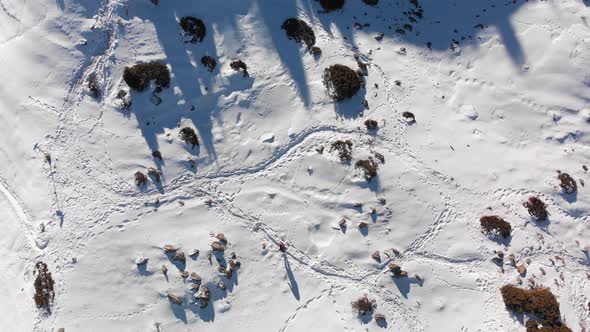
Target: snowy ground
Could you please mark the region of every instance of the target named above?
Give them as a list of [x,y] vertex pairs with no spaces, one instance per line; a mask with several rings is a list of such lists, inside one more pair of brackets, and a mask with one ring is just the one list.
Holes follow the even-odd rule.
[[[49,331],[62,326],[68,331],[151,331],[157,321],[160,331],[382,331],[524,331],[523,321],[505,309],[498,287],[531,278],[556,294],[564,321],[574,331],[590,328],[590,257],[581,250],[590,245],[590,198],[581,181],[590,182],[583,165],[590,165],[590,10],[586,1],[421,0],[424,13],[403,35],[396,31],[409,21],[403,13],[414,8],[408,0],[382,0],[374,8],[358,0],[347,0],[342,11],[324,13],[316,0],[163,1],[156,7],[148,0],[0,0],[0,129],[5,133],[0,152],[0,213],[1,323],[15,331]],[[125,66],[154,60],[165,61],[172,73],[171,87],[161,92],[162,104],[151,104],[149,91],[133,94],[131,110],[119,110],[116,105]],[[369,65],[365,88],[350,100],[335,105],[327,96],[321,77],[325,68],[338,62],[356,69],[355,53]],[[57,284],[52,315],[41,315],[32,302],[34,262],[47,262]],[[218,273],[216,260],[207,261],[212,235],[222,232],[230,240],[225,259],[234,251],[243,267],[229,280]],[[312,26],[323,55],[316,59],[279,28],[290,17],[300,17]],[[480,232],[479,216],[499,214],[513,225],[511,240],[496,242]],[[213,302],[205,309],[198,308],[180,269],[199,273],[212,290]],[[186,14],[204,19],[208,32],[202,43],[184,44],[177,21]],[[353,314],[350,302],[365,293],[375,300],[387,324]],[[353,165],[376,151],[386,157],[377,177],[369,185]],[[540,197],[548,204],[549,222],[538,225],[521,205],[532,194]],[[508,263],[503,274],[491,260],[496,249],[515,256],[517,262],[531,260],[524,278]],[[162,172],[162,184],[136,188],[132,174],[154,166]],[[160,249],[169,243],[188,253],[200,249],[198,258],[187,258],[186,266],[175,264]],[[338,139],[353,141],[353,163],[341,163],[329,145]],[[578,181],[578,195],[564,195],[558,185],[557,169],[568,173]],[[177,137],[181,127],[195,127],[202,145],[192,150]],[[95,100],[84,83],[90,73],[97,73],[104,96]],[[228,63],[238,57],[248,63],[249,78],[233,71]],[[411,277],[397,280],[388,271],[390,261],[400,265]],[[219,66],[210,74],[199,61],[204,54],[216,58]],[[362,123],[369,118],[379,121],[379,131],[369,134]],[[183,305],[172,304],[165,295],[172,293],[183,297]],[[417,122],[409,126],[400,114],[414,112]],[[145,269],[134,264],[139,255],[150,258]],[[288,245],[286,256],[277,251],[279,241]],[[337,227],[343,216],[349,220],[347,229]],[[382,255],[380,264],[370,257],[378,249]],[[161,151],[163,162],[151,157],[154,150]],[[368,222],[368,230],[358,231],[357,223]],[[159,269],[168,266],[168,279]]]

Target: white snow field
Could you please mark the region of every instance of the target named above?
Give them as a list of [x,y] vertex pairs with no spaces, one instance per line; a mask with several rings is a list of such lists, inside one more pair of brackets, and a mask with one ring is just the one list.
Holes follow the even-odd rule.
[[[505,285],[548,287],[559,303],[561,320],[573,332],[590,330],[590,200],[589,195],[590,133],[590,3],[586,0],[380,0],[374,7],[361,0],[346,0],[342,9],[328,12],[315,0],[162,0],[156,5],[152,0],[0,0],[0,129],[2,133],[0,177],[0,331],[248,331],[525,331],[530,316],[507,311],[499,288]],[[364,86],[350,99],[335,103],[322,83],[324,70],[335,63],[358,69],[356,57],[368,67]],[[152,61],[165,63],[171,74],[170,87],[152,95],[155,82],[143,92],[131,91],[123,79],[124,67]],[[55,282],[51,313],[34,305],[35,262],[46,262]],[[302,44],[288,38],[281,26],[287,18],[300,18],[312,28],[322,56],[312,56]],[[207,32],[202,42],[187,43],[178,22],[184,15],[203,19]],[[479,218],[497,214],[512,225],[508,239],[483,233]],[[549,219],[538,223],[522,204],[534,195],[547,204]],[[377,176],[368,183],[354,164],[381,153]],[[365,294],[377,304],[373,312],[359,317],[350,303]],[[339,140],[352,142],[352,161],[342,162],[330,145]],[[577,192],[569,195],[559,186],[558,171],[569,174],[577,182]],[[136,186],[134,172],[158,168],[162,182],[149,177],[146,185]],[[178,137],[182,127],[194,128],[201,144],[193,148]],[[232,259],[242,265],[228,278],[218,270]],[[185,254],[186,262],[174,261],[163,245],[172,245]],[[180,274],[196,272],[202,277],[201,291],[190,290],[194,282]],[[211,251],[219,232],[228,239],[225,252]],[[229,66],[236,58],[247,63],[247,77]],[[205,286],[210,290],[210,302],[202,309],[197,297]],[[101,93],[94,97],[88,86],[88,77],[95,77]],[[390,262],[399,265],[409,276],[401,278],[390,272]],[[211,72],[200,61],[205,54],[218,61]],[[128,91],[132,104],[125,110],[118,91]],[[379,130],[367,131],[364,121],[377,120]],[[493,262],[497,250],[505,253],[504,263]],[[413,112],[416,122],[408,122],[403,112]],[[179,305],[168,299],[169,293],[180,298]],[[371,258],[379,250],[381,261]],[[135,264],[143,256],[148,264]]]

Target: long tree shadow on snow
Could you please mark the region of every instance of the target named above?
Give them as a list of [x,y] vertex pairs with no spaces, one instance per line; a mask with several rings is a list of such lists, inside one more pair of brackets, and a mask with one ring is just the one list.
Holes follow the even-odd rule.
[[[335,28],[347,40],[353,50],[363,48],[356,41],[354,23],[358,23],[362,26],[358,32],[373,34],[377,36],[380,32],[384,34],[384,41],[391,39],[425,48],[428,42],[432,50],[441,52],[449,50],[451,44],[456,43],[459,47],[465,45],[477,46],[480,41],[478,34],[484,29],[495,29],[501,38],[507,53],[514,65],[519,67],[526,63],[526,57],[521,44],[510,21],[510,16],[526,3],[526,0],[516,0],[512,1],[496,0],[483,1],[463,0],[448,1],[442,0],[418,0],[420,8],[411,3],[410,0],[382,0],[375,6],[369,6],[360,1],[346,1],[343,9],[327,13],[323,12],[317,2],[313,0],[305,0],[308,12],[323,28],[328,34],[332,35]],[[384,42],[382,47],[389,47]]]
[[[387,47],[388,38],[425,47],[428,41],[433,50],[441,52],[449,49],[450,44],[455,42],[459,45],[477,45],[479,41],[477,34],[483,29],[495,27],[502,38],[508,54],[515,65],[523,65],[527,58],[508,18],[527,1],[521,0],[507,3],[499,0],[491,0],[484,3],[467,0],[448,1],[428,0],[419,1],[424,13],[417,14],[419,9],[409,1],[381,0],[377,6],[369,6],[360,1],[347,1],[342,10],[326,13],[322,11],[317,1],[309,0],[280,2],[255,0],[249,1],[229,0],[209,3],[206,7],[199,4],[176,1],[161,1],[157,7],[147,1],[130,3],[126,11],[130,17],[138,16],[153,23],[161,46],[172,74],[171,88],[160,93],[163,101],[158,107],[149,103],[149,91],[134,95],[132,109],[136,116],[141,132],[152,151],[159,150],[158,135],[164,134],[165,130],[187,125],[179,121],[184,118],[197,129],[201,143],[212,162],[217,160],[212,131],[214,121],[220,121],[219,115],[223,108],[221,99],[236,91],[249,89],[253,84],[253,78],[243,78],[239,74],[223,78],[218,68],[234,58],[240,57],[244,42],[254,30],[242,31],[239,20],[248,16],[266,29],[261,30],[268,39],[292,79],[300,97],[307,107],[312,101],[302,57],[308,55],[303,46],[288,39],[280,24],[289,17],[302,17],[310,23],[319,37],[318,27],[322,27],[330,36],[336,28],[351,46],[350,56],[364,45],[356,45],[354,22],[362,24],[362,33],[384,33],[383,47]],[[207,34],[202,43],[183,43],[178,22],[182,16],[195,16],[203,19],[207,28]],[[361,102],[364,97],[361,93],[351,100],[333,104],[337,113],[346,118],[353,118],[362,114],[363,108]],[[202,55],[208,55],[218,60],[218,67],[212,72],[207,71],[200,62]],[[214,39],[216,33],[224,38],[223,45],[216,45]],[[220,60],[217,46],[225,48]],[[189,153],[199,155],[199,150],[187,149]],[[226,50],[232,45],[226,40],[233,40],[234,50]],[[325,66],[342,61],[335,59]],[[317,46],[322,47],[322,40],[318,39]]]

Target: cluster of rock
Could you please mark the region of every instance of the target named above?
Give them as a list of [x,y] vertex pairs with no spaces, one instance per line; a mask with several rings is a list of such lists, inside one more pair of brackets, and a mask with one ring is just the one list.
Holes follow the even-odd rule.
[[[227,279],[231,279],[236,271],[241,267],[241,263],[237,259],[237,255],[233,252],[229,255],[229,259],[226,264],[223,256],[229,242],[223,233],[219,233],[214,236],[215,240],[211,244],[211,252],[206,256],[212,265],[212,257],[215,256],[218,264],[217,271]],[[203,278],[196,272],[190,272],[179,266],[181,278],[185,279],[190,282],[189,290],[194,293],[195,302],[202,308],[206,308],[211,300],[211,290],[208,286],[203,285]],[[162,247],[162,249],[172,262],[177,262],[185,266],[187,259],[187,255],[176,246],[168,244]],[[167,297],[171,303],[178,305],[182,305],[184,297],[168,292]],[[145,267],[150,259],[140,255],[135,262],[138,266]],[[199,249],[194,249],[188,256],[195,260],[200,254]],[[225,291],[227,288],[224,281],[220,280],[216,285],[220,290]],[[160,272],[168,279],[168,267],[163,265]]]

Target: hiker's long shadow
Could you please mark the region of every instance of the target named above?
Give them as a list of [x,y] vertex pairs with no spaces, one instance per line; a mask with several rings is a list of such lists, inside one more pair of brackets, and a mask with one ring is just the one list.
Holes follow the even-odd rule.
[[284,263],[288,279],[289,279],[289,286],[296,300],[298,301],[300,300],[300,296],[299,287],[289,263],[288,258],[286,254],[283,255],[284,259]]
[[[283,20],[292,17],[301,17],[310,21],[319,37],[318,25],[331,35],[336,29],[348,40],[353,51],[358,47],[353,26],[355,22],[370,24],[362,28],[365,33],[384,33],[386,38],[422,46],[429,42],[433,50],[446,51],[454,40],[460,45],[477,45],[479,41],[477,34],[482,29],[495,28],[501,36],[510,57],[516,66],[526,63],[526,56],[510,22],[510,16],[526,2],[522,0],[507,3],[499,0],[491,0],[484,3],[468,0],[445,1],[433,0],[421,0],[419,8],[410,1],[381,0],[377,6],[369,6],[361,1],[347,1],[343,10],[323,14],[318,1],[308,0],[283,2],[255,0],[248,1],[236,0],[209,2],[204,6],[199,2],[161,1],[157,7],[148,1],[130,2],[126,10],[130,19],[135,16],[153,23],[162,49],[166,57],[163,61],[170,66],[172,76],[171,87],[161,93],[162,102],[158,107],[149,102],[150,92],[134,93],[132,110],[135,114],[142,134],[151,150],[159,150],[158,135],[162,135],[166,129],[177,128],[181,119],[187,119],[197,130],[210,162],[217,160],[212,131],[214,121],[220,121],[219,114],[224,107],[221,100],[235,91],[250,89],[254,79],[239,76],[222,77],[217,69],[210,73],[200,62],[202,55],[208,55],[225,63],[239,56],[252,31],[263,32],[255,38],[268,38],[272,47],[289,73],[305,105],[310,105],[310,92],[302,57],[308,55],[303,46],[287,39],[285,32],[281,27]],[[202,43],[183,43],[178,22],[182,16],[194,16],[203,19],[207,29],[207,33]],[[342,117],[357,117],[363,106],[354,101],[335,106]],[[250,26],[262,25],[265,29],[244,29],[238,22],[247,16]],[[190,154],[199,154],[198,150],[187,149]],[[221,40],[216,46],[215,39]]]
[[389,0],[382,0],[375,6],[369,6],[360,1],[347,1],[342,10],[335,11],[328,13],[323,12],[318,2],[314,0],[305,0],[308,14],[321,24],[324,30],[331,35],[337,30],[348,42],[353,49],[360,47],[356,42],[354,23],[360,23],[362,32],[376,34],[383,33],[385,38],[390,38],[423,47],[429,42],[432,49],[438,51],[446,51],[455,40],[459,46],[468,45],[477,46],[479,42],[478,33],[485,29],[496,29],[501,38],[507,53],[514,65],[519,67],[526,63],[526,57],[521,44],[510,21],[510,16],[526,3],[526,0],[516,0],[512,1],[496,0],[485,1],[461,0],[452,1],[438,0],[399,1]]

